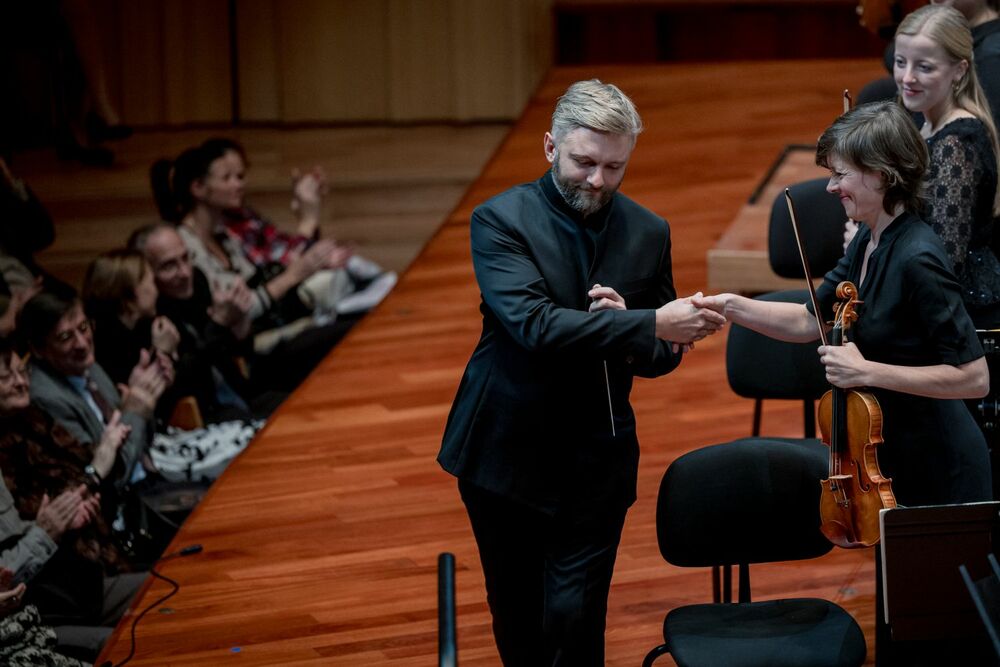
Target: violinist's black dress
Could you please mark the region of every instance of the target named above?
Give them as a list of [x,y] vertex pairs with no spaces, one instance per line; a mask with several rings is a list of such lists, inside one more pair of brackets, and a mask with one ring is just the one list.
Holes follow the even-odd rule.
[[[905,213],[896,218],[883,233],[877,248],[871,254],[865,282],[858,286],[862,303],[857,306],[858,319],[847,334],[867,360],[903,366],[960,365],[978,358],[984,354],[963,303],[961,291],[945,249],[933,230],[914,215]],[[882,407],[884,444],[879,447],[878,457],[882,473],[892,478],[892,485],[898,504],[907,506],[991,500],[991,476],[987,446],[981,431],[962,401],[927,398],[880,389],[872,389]],[[826,275],[816,294],[825,320],[831,320],[836,287],[842,279],[858,284],[865,251],[872,234],[863,224],[840,263]]]
[[[841,262],[825,276],[816,294],[825,319],[831,320],[836,287],[843,280],[849,280],[859,287],[858,321],[851,326],[849,337],[867,360],[904,366],[961,365],[984,355],[963,301],[961,290],[940,237],[915,215],[905,213],[897,217],[882,234],[879,244],[870,256],[865,282],[858,285],[865,251],[872,232],[862,224]],[[985,501],[991,500],[991,473],[986,441],[963,401],[926,398],[882,389],[872,389],[882,408],[884,442],[877,451],[882,474],[892,478],[892,487],[898,504],[909,506]],[[947,664],[957,649],[955,640],[893,641],[882,613],[882,579],[880,550],[876,548],[876,667],[920,667]],[[967,655],[986,655],[983,643],[962,639],[961,650]]]

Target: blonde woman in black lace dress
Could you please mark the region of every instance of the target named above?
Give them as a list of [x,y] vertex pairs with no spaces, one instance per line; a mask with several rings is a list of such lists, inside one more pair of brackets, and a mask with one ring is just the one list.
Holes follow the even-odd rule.
[[900,101],[910,112],[920,112],[925,120],[920,133],[927,141],[930,154],[930,166],[926,180],[926,207],[922,216],[943,240],[962,288],[964,304],[978,329],[1000,327],[1000,263],[991,247],[994,219],[1000,211],[998,199],[998,154],[997,133],[989,106],[977,77],[973,59],[973,38],[965,18],[959,11],[944,5],[928,5],[910,14],[899,25],[895,38],[894,74]]

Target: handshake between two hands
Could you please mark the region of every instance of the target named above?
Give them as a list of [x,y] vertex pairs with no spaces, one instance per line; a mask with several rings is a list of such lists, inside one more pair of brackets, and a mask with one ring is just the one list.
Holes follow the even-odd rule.
[[[727,322],[724,312],[726,303],[723,296],[705,296],[700,291],[688,297],[679,298],[662,306],[655,311],[656,333],[657,338],[671,342],[674,352],[691,350],[696,342],[720,330]],[[588,311],[593,312],[612,309],[625,310],[626,306],[623,298],[612,288],[595,284],[588,294],[592,301]]]

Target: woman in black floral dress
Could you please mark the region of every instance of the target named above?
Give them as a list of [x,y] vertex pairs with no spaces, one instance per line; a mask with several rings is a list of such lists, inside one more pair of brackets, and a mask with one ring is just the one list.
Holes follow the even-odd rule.
[[922,216],[942,239],[963,290],[963,301],[978,329],[1000,328],[1000,263],[991,247],[995,217],[1000,211],[997,197],[998,191],[997,134],[989,107],[973,66],[973,39],[966,20],[957,10],[941,5],[928,5],[908,15],[899,26],[895,39],[894,75],[901,103],[911,112],[920,112],[925,120],[920,133],[928,142],[930,165],[926,180],[926,207]]

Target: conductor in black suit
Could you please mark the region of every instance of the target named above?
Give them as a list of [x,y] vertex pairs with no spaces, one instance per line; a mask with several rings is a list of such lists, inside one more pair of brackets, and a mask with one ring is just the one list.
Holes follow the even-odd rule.
[[720,329],[725,318],[677,297],[672,281],[670,229],[665,220],[617,192],[642,125],[632,101],[615,86],[594,80],[574,83],[559,100],[544,139],[544,154],[553,167],[537,181],[516,186],[478,206],[471,219],[472,257],[482,300],[483,330],[454,400],[438,461],[457,478],[481,555],[497,646],[505,666],[603,665],[605,620],[611,576],[627,508],[635,501],[639,449],[629,396],[634,376],[657,377],[673,370],[692,343]]

